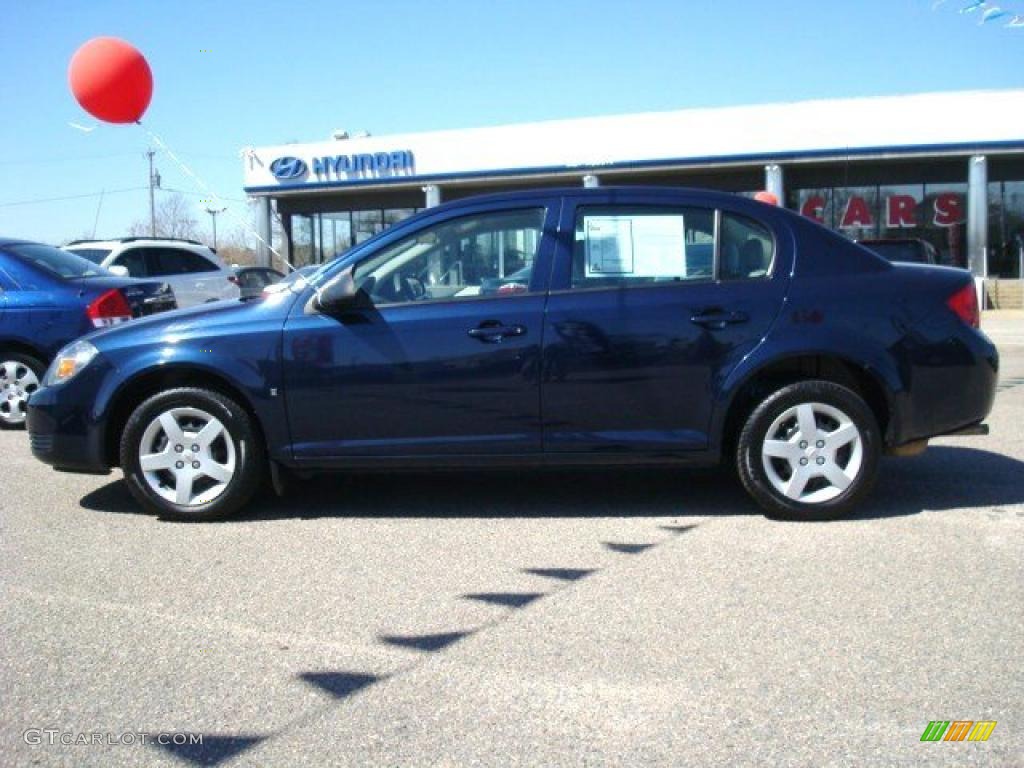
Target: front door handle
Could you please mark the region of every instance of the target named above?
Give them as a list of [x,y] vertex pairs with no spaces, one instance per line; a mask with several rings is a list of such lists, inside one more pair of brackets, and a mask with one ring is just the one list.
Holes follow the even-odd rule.
[[526,332],[526,328],[521,325],[515,325],[507,326],[497,321],[487,321],[479,326],[468,331],[468,335],[481,341],[487,343],[500,343],[504,337],[508,337],[523,336]]
[[738,311],[734,311],[730,312],[720,308],[712,308],[699,311],[690,318],[692,322],[712,330],[722,330],[728,325],[742,323],[749,321],[749,316],[746,312]]

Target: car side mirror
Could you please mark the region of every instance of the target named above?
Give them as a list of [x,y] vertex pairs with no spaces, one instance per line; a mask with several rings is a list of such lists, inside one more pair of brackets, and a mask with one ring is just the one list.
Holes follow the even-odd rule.
[[107,266],[107,270],[114,275],[120,277],[129,277],[130,275],[129,271],[126,266],[120,265],[112,265],[108,267]]
[[354,266],[346,269],[328,281],[316,290],[311,303],[313,308],[318,311],[327,314],[347,309],[373,305],[367,293],[356,286],[354,275]]

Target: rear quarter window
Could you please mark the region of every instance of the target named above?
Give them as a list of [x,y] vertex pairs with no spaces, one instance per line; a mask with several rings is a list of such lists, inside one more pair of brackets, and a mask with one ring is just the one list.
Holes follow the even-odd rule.
[[770,274],[774,256],[774,240],[768,228],[752,219],[731,213],[723,212],[721,220],[720,240],[721,244],[719,276],[724,280],[750,279],[763,278]]
[[72,253],[88,260],[95,264],[101,264],[106,257],[111,253],[111,249],[97,248],[67,248],[67,250]]

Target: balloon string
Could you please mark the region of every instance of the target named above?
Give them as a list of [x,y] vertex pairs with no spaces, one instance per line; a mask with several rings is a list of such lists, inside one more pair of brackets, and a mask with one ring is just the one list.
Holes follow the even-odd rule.
[[252,235],[292,271],[297,268],[253,229],[250,223],[235,214],[213,190],[185,163],[178,157],[162,139],[140,121],[136,121],[150,137],[180,168],[187,176],[191,178],[198,188],[213,199],[217,205],[229,211],[232,218],[247,232]]

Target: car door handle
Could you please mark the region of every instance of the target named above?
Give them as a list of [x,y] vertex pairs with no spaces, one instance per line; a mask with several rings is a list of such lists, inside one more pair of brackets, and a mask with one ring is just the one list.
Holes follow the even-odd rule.
[[468,335],[481,341],[487,343],[499,343],[503,338],[508,337],[523,336],[526,332],[526,328],[521,325],[514,325],[508,326],[496,321],[488,321],[475,328],[469,330]]
[[741,323],[749,321],[749,316],[746,312],[738,311],[734,311],[730,312],[720,308],[712,308],[710,309],[702,310],[690,317],[691,322],[713,330],[722,330],[728,325]]

